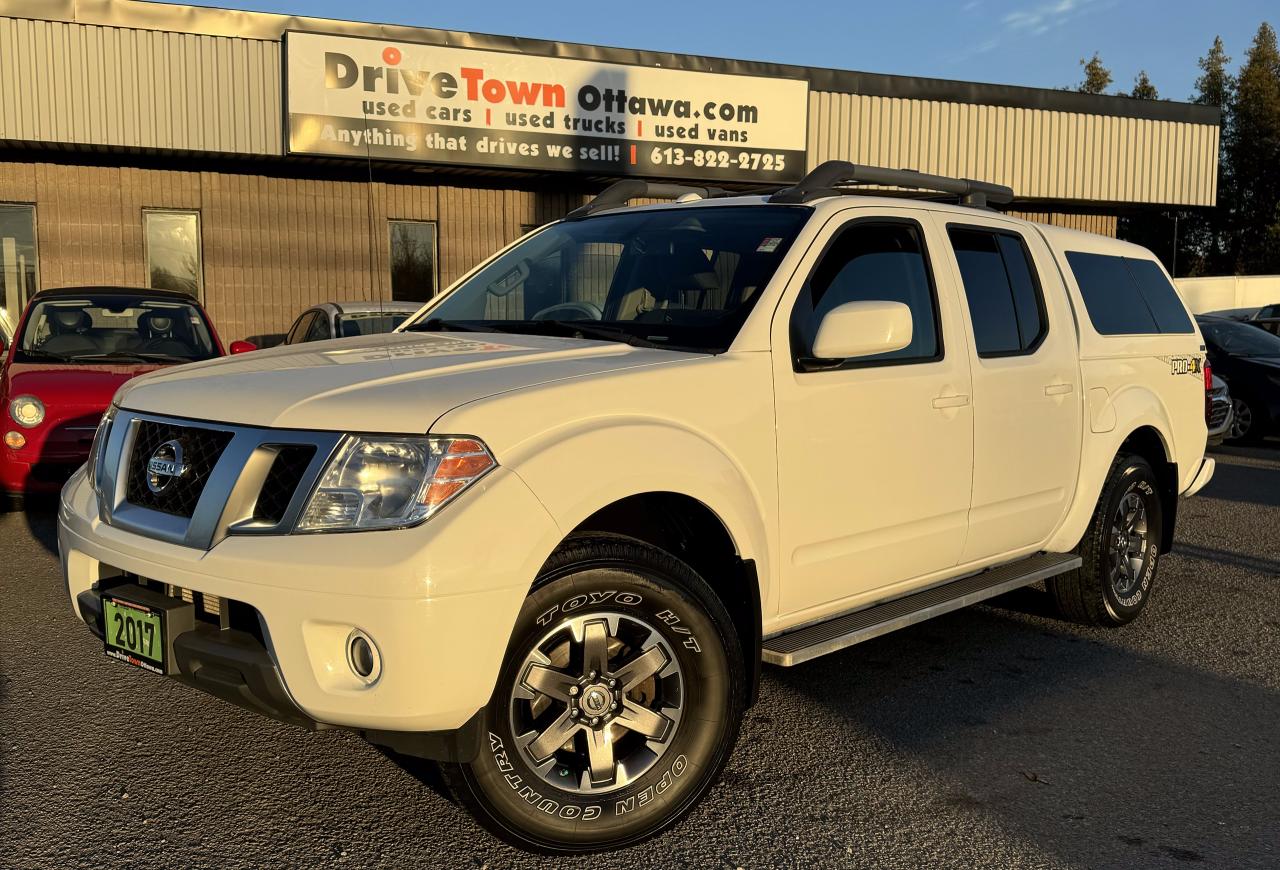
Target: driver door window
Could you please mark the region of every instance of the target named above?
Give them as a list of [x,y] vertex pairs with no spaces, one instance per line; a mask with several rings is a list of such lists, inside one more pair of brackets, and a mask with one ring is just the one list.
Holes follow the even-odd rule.
[[303,313],[295,322],[288,332],[285,340],[285,344],[294,344],[302,342],[310,326],[313,319],[317,316],[317,312],[311,311]]
[[329,316],[326,312],[322,311],[315,314],[303,340],[307,342],[326,340],[332,338],[332,332],[329,320]]
[[841,232],[828,247],[797,299],[791,322],[793,350],[797,360],[812,358],[812,344],[819,324],[827,312],[844,303],[856,301],[892,301],[906,304],[911,311],[913,324],[912,342],[904,349],[850,360],[850,364],[900,364],[936,360],[942,356],[942,343],[937,324],[937,304],[919,228],[909,223],[856,223]]

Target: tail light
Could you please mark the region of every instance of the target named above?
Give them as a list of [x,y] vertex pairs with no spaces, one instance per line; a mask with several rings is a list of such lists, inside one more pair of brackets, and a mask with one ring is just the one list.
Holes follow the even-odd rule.
[[1212,412],[1212,398],[1213,380],[1212,367],[1206,358],[1203,364],[1205,394],[1205,417],[1207,425],[1211,422]]

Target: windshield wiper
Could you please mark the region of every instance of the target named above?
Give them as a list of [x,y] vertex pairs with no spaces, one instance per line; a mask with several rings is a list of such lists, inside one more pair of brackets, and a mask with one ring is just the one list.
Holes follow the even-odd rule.
[[473,325],[460,321],[437,318],[430,318],[428,320],[405,327],[404,331],[408,332],[451,331],[477,332],[500,331],[496,329],[492,330],[487,326],[481,326]]
[[51,360],[59,362],[73,362],[76,358],[39,349],[21,349],[20,353],[32,357]]
[[585,321],[546,320],[544,321],[529,321],[534,326],[546,325],[569,337],[588,338],[624,343],[632,346],[673,350],[686,348],[677,348],[665,342],[653,340],[636,335],[628,330]]
[[81,360],[128,360],[142,362],[170,362],[183,363],[192,361],[194,359],[167,354],[130,351],[115,351],[108,353],[85,355],[75,358]]

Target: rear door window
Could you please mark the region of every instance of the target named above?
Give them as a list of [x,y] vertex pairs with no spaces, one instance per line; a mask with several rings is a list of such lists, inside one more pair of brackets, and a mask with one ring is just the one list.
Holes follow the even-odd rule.
[[1106,335],[1161,334],[1184,334],[1193,332],[1191,321],[1176,291],[1157,264],[1149,260],[1074,251],[1067,251],[1066,257],[1078,284],[1091,322],[1098,333]]
[[960,270],[974,331],[977,350],[980,357],[998,357],[1031,352],[1038,346],[1046,330],[1041,295],[1025,246],[1019,237],[1011,233],[964,227],[950,227],[948,231]]

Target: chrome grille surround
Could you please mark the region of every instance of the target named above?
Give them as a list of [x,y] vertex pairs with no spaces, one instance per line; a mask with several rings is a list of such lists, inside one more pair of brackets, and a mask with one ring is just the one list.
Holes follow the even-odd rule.
[[[343,433],[262,428],[171,417],[119,409],[110,428],[98,462],[96,481],[100,519],[108,525],[166,542],[206,551],[229,535],[242,534],[289,534],[325,465],[344,437]],[[230,438],[217,457],[188,516],[161,511],[129,500],[130,463],[137,461],[134,445],[144,422],[173,428],[229,433]],[[275,506],[270,517],[261,516],[256,509],[279,453],[298,454],[297,447],[308,448],[311,458],[298,473],[291,497],[285,499],[277,490],[279,481],[274,478],[268,496]]]

